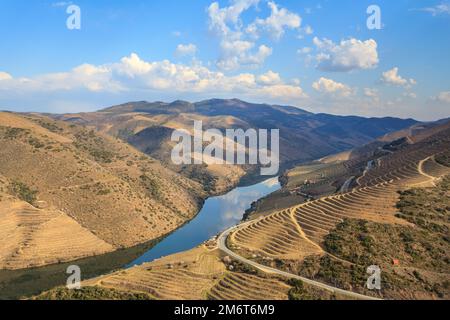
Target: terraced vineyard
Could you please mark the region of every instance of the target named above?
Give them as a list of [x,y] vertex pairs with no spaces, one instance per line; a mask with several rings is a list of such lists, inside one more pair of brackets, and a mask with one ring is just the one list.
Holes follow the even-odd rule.
[[233,272],[234,273],[229,273],[224,277],[212,288],[208,294],[208,298],[215,300],[287,300],[287,294],[290,288],[286,283],[275,279],[266,278],[266,279],[256,276],[243,273],[239,273]]
[[308,239],[303,231],[292,217],[292,209],[278,212],[256,222],[230,235],[231,243],[240,248],[244,248],[250,251],[257,251],[265,256],[273,258],[276,257],[284,259],[301,259],[309,255],[322,252],[320,247]]
[[316,196],[326,194],[333,194],[337,189],[336,185],[332,184],[341,177],[348,176],[352,171],[353,167],[348,167],[343,163],[332,163],[330,164],[319,164],[307,166],[301,166],[298,171],[295,169],[289,172],[287,176],[288,181],[286,187],[291,188],[298,186],[302,193],[306,193],[312,196]]
[[349,192],[326,197],[271,214],[241,228],[230,236],[230,244],[232,248],[243,251],[246,255],[274,259],[300,259],[313,254],[325,254],[321,248],[325,236],[346,218],[362,219],[375,222],[402,225],[409,225],[406,221],[395,216],[397,211],[395,207],[398,200],[398,192],[412,186],[420,186],[433,185],[436,180],[445,175],[450,173],[450,169],[436,162],[434,156],[450,148],[448,130],[416,144],[405,146],[403,150],[388,155],[378,160],[376,168],[366,171],[357,181],[360,186]]
[[115,250],[112,246],[99,238],[83,227],[63,212],[52,210],[45,210],[37,209],[29,204],[12,198],[0,201],[0,209],[2,213],[2,222],[0,226],[0,269],[17,269],[62,262],[84,257],[106,253]]
[[211,280],[210,278],[201,274],[191,272],[183,270],[168,271],[164,269],[159,269],[148,273],[148,274],[138,278],[128,277],[126,282],[119,276],[114,276],[102,281],[100,285],[107,287],[116,288],[120,288],[124,291],[136,291],[147,292],[157,299],[180,299],[185,300],[202,298],[201,294],[209,284]]
[[202,247],[184,253],[178,254],[155,261],[151,263],[118,272],[88,281],[83,285],[88,286],[98,286],[104,288],[114,289],[129,292],[142,292],[148,294],[155,299],[174,299],[178,300],[205,299],[207,290],[212,287],[215,283],[226,271],[225,267],[217,255]]
[[223,257],[219,250],[213,247],[201,246],[194,249],[167,257],[133,268],[116,272],[83,282],[82,290],[69,290],[62,287],[54,288],[33,298],[38,299],[74,299],[79,300],[112,299],[143,299],[200,300],[205,299],[212,300],[282,300],[293,299],[297,300],[312,299],[345,299],[345,296],[335,295],[325,290],[283,277],[261,273],[237,261],[227,260],[227,256]]
[[[279,278],[237,270],[240,266],[231,261],[225,263],[217,249],[201,246],[192,250],[167,257],[143,265],[120,271],[84,282],[83,287],[89,293],[85,298],[92,299],[101,298],[92,295],[96,292],[100,294],[106,290],[110,292],[125,292],[136,295],[145,295],[152,299],[191,300],[209,299],[220,300],[284,300],[288,299],[288,292],[293,287]],[[56,288],[38,296],[52,299],[52,297],[71,297],[70,292],[64,288]],[[236,271],[229,270],[233,265]],[[74,298],[84,298],[83,295]]]

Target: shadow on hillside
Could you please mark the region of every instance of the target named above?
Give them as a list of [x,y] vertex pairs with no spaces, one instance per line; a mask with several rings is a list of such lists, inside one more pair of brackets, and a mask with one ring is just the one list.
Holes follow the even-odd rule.
[[66,272],[68,266],[73,265],[80,266],[82,279],[87,279],[112,272],[121,268],[133,261],[160,242],[163,239],[158,239],[127,249],[121,249],[117,251],[103,255],[60,264],[31,269],[13,270],[0,270],[0,300],[18,299],[32,296],[55,287],[65,285],[69,275]]

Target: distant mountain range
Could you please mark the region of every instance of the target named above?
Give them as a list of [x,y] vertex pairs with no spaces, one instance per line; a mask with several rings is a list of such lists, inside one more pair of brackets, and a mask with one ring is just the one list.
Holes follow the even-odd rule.
[[211,128],[224,129],[231,128],[280,129],[280,159],[283,168],[299,163],[309,161],[363,145],[389,133],[408,128],[418,123],[415,119],[402,119],[389,117],[381,118],[367,118],[356,116],[341,116],[326,114],[315,114],[295,107],[264,104],[256,104],[234,99],[214,99],[193,103],[182,101],[175,101],[171,103],[159,102],[132,102],[107,108],[97,112],[54,116],[59,119],[95,127],[96,129],[113,136],[121,138],[175,170],[184,174],[191,178],[197,178],[211,189],[220,192],[228,185],[236,183],[244,175],[254,169],[247,167],[233,167],[217,169],[212,166],[206,168],[202,166],[183,168],[173,166],[170,161],[171,142],[170,137],[173,130],[180,128],[191,129],[195,120],[203,120],[205,130]]
[[[295,107],[263,104],[254,104],[235,99],[229,100],[214,99],[195,103],[191,103],[183,101],[177,101],[170,103],[156,102],[152,103],[144,102],[137,102],[111,107],[100,111],[106,113],[122,114],[131,112],[152,115],[167,115],[196,114],[208,117],[233,117],[240,120],[253,128],[278,128],[285,143],[282,144],[282,158],[286,160],[293,160],[314,159],[331,153],[348,149],[361,145],[388,133],[412,126],[418,122],[412,119],[401,119],[389,117],[381,118],[367,118],[355,116],[339,116],[327,114],[315,114]],[[302,148],[294,153],[288,152],[292,148],[298,148]]]

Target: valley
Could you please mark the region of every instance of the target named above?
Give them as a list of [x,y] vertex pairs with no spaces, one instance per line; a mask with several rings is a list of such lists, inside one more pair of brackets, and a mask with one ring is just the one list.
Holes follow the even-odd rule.
[[[79,314],[93,316],[84,306],[100,305],[98,318],[134,311],[156,319],[286,319],[311,314],[330,318],[384,314],[392,316],[392,307],[405,319],[426,310],[428,317],[440,317],[440,303],[450,300],[450,111],[450,0],[356,1],[235,0],[169,1],[2,0],[0,4],[0,301],[12,307],[11,315],[23,310],[35,314],[43,303],[61,318],[72,304]],[[431,308],[422,308],[421,300],[436,301]]]
[[[93,113],[60,115],[0,113],[1,150],[0,201],[1,214],[0,285],[8,296],[42,299],[217,299],[221,300],[352,299],[440,299],[448,296],[448,206],[440,203],[447,197],[449,167],[450,131],[448,122],[418,124],[412,120],[339,117],[312,114],[287,107],[249,104],[238,100],[214,100],[192,104],[178,101],[171,104],[153,103],[130,103]],[[202,120],[206,128],[248,128],[267,125],[280,128],[281,184],[257,180],[258,167],[243,165],[205,165],[177,166],[170,162],[171,134],[175,129],[189,129],[193,121]],[[105,262],[101,268],[86,267],[89,271],[83,279],[81,292],[63,289],[65,265],[91,259],[93,265],[103,257]],[[437,209],[431,214],[414,212],[403,204],[418,201],[422,192],[446,195],[432,200]],[[374,264],[382,267],[385,286],[378,292],[365,288],[366,268]],[[247,187],[237,187],[246,180],[257,184]],[[335,129],[330,136],[331,122],[348,132]],[[36,281],[46,273],[50,281]],[[265,117],[254,113],[255,108],[262,110]],[[15,281],[25,282],[15,289]],[[243,196],[246,188],[250,197]]]
[[204,130],[215,129],[225,133],[226,129],[266,129],[280,129],[280,163],[281,171],[290,168],[296,164],[314,160],[332,154],[358,147],[386,134],[409,127],[418,122],[410,119],[346,117],[323,114],[314,114],[295,107],[250,103],[236,99],[213,99],[193,103],[182,101],[175,101],[171,103],[139,101],[111,107],[96,112],[59,115],[49,115],[56,119],[83,125],[127,142],[141,151],[160,161],[164,165],[186,177],[202,184],[207,192],[217,195],[227,191],[238,184],[241,179],[257,175],[258,168],[252,165],[174,165],[170,156],[175,143],[170,140],[174,130],[182,128],[193,135],[193,121],[202,121]]

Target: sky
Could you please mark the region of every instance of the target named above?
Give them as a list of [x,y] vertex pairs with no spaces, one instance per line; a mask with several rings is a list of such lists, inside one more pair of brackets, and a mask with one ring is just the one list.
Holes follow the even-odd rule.
[[376,117],[392,116],[422,120],[434,120],[450,116],[450,2],[427,0],[370,0],[225,0],[221,1],[205,0],[128,1],[110,0],[45,1],[41,0],[0,0],[0,110],[65,113],[93,111],[106,107],[131,101],[162,101],[185,100],[193,102],[213,98],[236,98],[252,102],[291,105],[313,112]]

